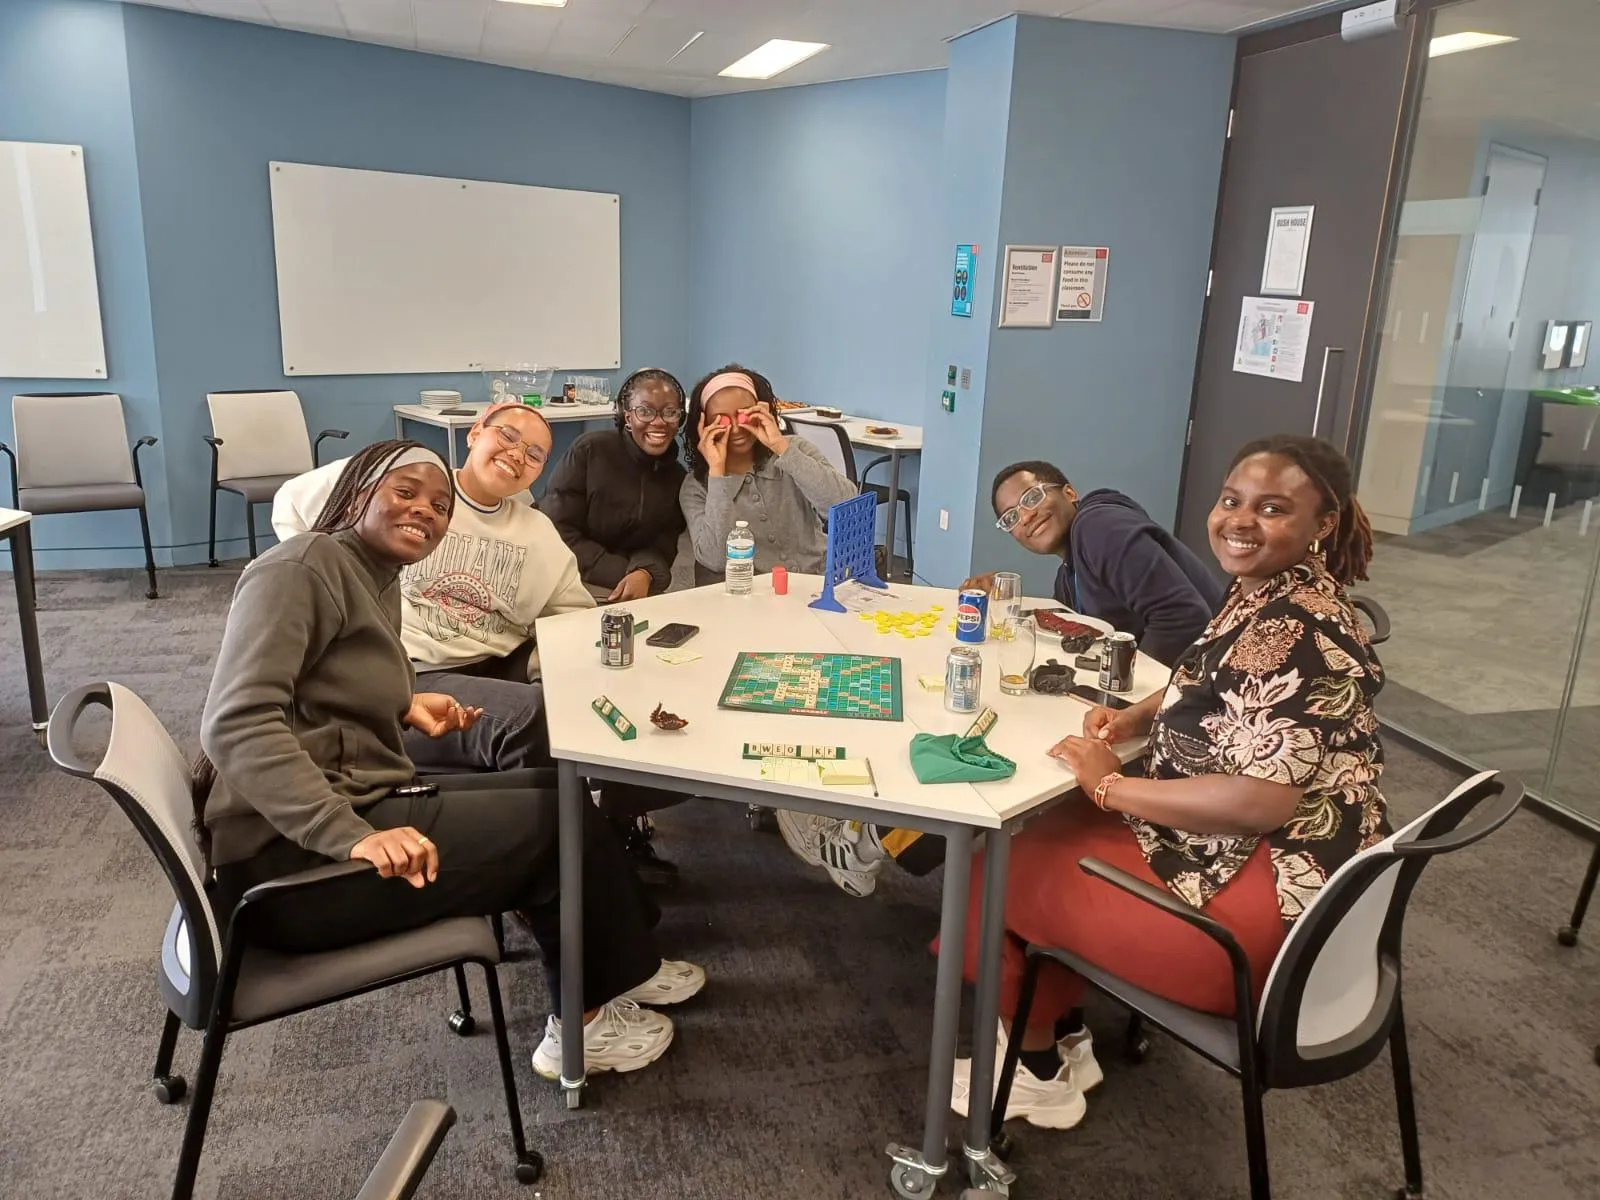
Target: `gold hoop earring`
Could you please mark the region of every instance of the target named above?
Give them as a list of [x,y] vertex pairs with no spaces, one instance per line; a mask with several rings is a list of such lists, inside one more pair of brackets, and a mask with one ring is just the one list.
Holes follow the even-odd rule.
[[1313,540],[1309,547],[1309,554],[1316,555],[1321,553],[1321,539],[1319,538]]

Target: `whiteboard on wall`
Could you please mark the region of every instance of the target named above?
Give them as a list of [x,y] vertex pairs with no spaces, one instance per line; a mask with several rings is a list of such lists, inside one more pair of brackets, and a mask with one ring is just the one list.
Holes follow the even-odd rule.
[[107,370],[82,146],[0,141],[0,377],[50,379],[105,379]]
[[460,372],[535,363],[562,369],[614,369],[620,366],[621,306],[619,196],[611,194],[290,163],[272,162],[269,173],[284,373],[289,376]]

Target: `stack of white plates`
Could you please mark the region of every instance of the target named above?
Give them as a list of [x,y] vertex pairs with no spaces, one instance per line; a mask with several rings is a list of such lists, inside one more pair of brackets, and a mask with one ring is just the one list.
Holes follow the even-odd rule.
[[454,390],[435,389],[420,391],[420,404],[426,408],[439,410],[451,408],[460,405],[462,398],[461,392]]

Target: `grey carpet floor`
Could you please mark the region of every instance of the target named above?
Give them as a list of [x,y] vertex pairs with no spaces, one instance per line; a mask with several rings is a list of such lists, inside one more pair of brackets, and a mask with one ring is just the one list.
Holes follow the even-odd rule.
[[[704,963],[712,980],[704,995],[677,1012],[679,1039],[663,1061],[636,1076],[596,1078],[584,1109],[570,1113],[526,1065],[549,1003],[536,962],[520,961],[503,970],[526,1120],[549,1169],[536,1190],[514,1185],[492,1044],[486,1034],[459,1040],[444,1027],[452,996],[445,979],[428,980],[236,1036],[225,1058],[198,1195],[236,1200],[351,1197],[412,1099],[446,1097],[461,1114],[420,1194],[440,1198],[542,1197],[809,1200],[887,1196],[885,1143],[919,1136],[934,963],[924,949],[937,921],[938,880],[889,875],[871,900],[853,901],[796,863],[774,835],[751,833],[734,807],[698,801],[661,814],[660,848],[682,864],[686,885],[665,903],[663,950]],[[53,771],[29,734],[12,611],[0,603],[0,962],[0,1196],[160,1198],[168,1191],[186,1109],[159,1106],[146,1085],[162,1013],[154,984],[156,944],[171,899],[147,852],[102,792]],[[1526,813],[1490,842],[1437,865],[1423,878],[1407,928],[1407,1000],[1429,1197],[1439,1200],[1600,1197],[1600,948],[1600,915],[1589,946],[1558,950],[1550,931],[1565,916],[1589,851],[1579,840]],[[1236,1088],[1181,1047],[1158,1039],[1146,1064],[1128,1067],[1112,1051],[1121,1018],[1102,1004],[1090,1009],[1108,1075],[1079,1130],[1055,1134],[1018,1126],[1018,1196],[1208,1200],[1246,1193]],[[190,749],[234,572],[163,571],[163,600],[144,602],[136,573],[49,574],[40,579],[41,625],[52,695],[87,679],[116,678],[142,693]],[[1386,1059],[1356,1078],[1323,1088],[1268,1097],[1268,1127],[1278,1194],[1333,1200],[1386,1197],[1399,1178],[1399,1152]],[[1392,747],[1387,789],[1399,814],[1413,813],[1455,781],[1443,768]],[[199,1038],[184,1034],[179,1069],[192,1070]]]

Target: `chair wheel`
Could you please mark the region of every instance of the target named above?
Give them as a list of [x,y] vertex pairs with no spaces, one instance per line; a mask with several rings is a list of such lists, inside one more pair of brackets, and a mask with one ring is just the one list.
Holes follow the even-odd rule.
[[449,1028],[457,1035],[463,1037],[471,1036],[475,1031],[475,1018],[470,1014],[458,1010],[450,1015],[448,1022]]
[[217,568],[221,565],[219,560],[214,558],[209,560],[208,566],[212,568]]
[[153,1082],[153,1089],[156,1097],[161,1104],[169,1105],[178,1103],[186,1094],[187,1086],[185,1078],[181,1075],[157,1076]]
[[1397,1188],[1394,1194],[1394,1200],[1423,1200],[1424,1194],[1422,1191],[1411,1191],[1407,1186],[1402,1186]]
[[1137,1065],[1144,1062],[1148,1055],[1150,1048],[1150,1041],[1147,1035],[1141,1034],[1128,1039],[1124,1048],[1124,1057],[1127,1062]]
[[990,1149],[994,1155],[1005,1160],[1010,1160],[1014,1154],[1015,1148],[1014,1140],[1008,1132],[1002,1131],[999,1135],[991,1140]]
[[1556,937],[1559,944],[1565,947],[1574,947],[1578,941],[1578,929],[1570,925],[1559,928]]
[[159,598],[159,593],[153,589],[145,592],[145,598],[149,600],[154,600]]
[[542,1156],[537,1151],[528,1151],[518,1161],[515,1168],[515,1177],[520,1184],[527,1185],[535,1184],[541,1179],[544,1167]]

